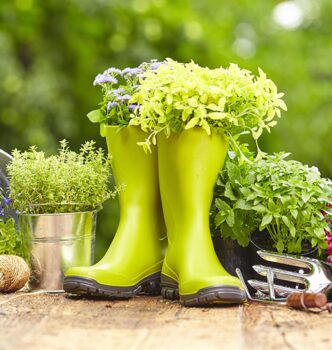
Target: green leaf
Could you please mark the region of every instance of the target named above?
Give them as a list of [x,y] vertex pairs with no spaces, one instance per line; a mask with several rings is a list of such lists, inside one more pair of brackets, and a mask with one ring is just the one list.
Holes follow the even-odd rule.
[[203,128],[209,136],[210,134],[211,136],[211,129],[208,123],[205,119],[202,119],[201,122],[201,124]]
[[289,219],[288,217],[283,215],[281,218],[282,218],[282,220],[288,228],[291,228],[293,225]]
[[188,104],[190,107],[194,107],[194,108],[198,107],[198,97],[196,96],[194,97],[192,97],[188,99]]
[[209,113],[208,112],[207,117],[213,120],[222,120],[226,118],[227,117],[227,113],[219,112],[211,112],[213,113]]
[[262,134],[263,130],[264,129],[260,127],[257,131],[252,130],[252,135],[254,139],[255,140],[259,139]]
[[[257,206],[253,206],[252,209],[253,210],[254,210],[261,213],[266,212],[269,210],[263,205],[255,205]],[[270,215],[272,216],[271,213]]]
[[106,118],[100,110],[99,108],[98,110],[94,110],[88,113],[87,116],[90,121],[94,123],[99,123],[105,120]]
[[199,121],[199,118],[195,117],[193,118],[186,124],[185,129],[187,130],[192,128],[198,125]]
[[252,208],[253,207],[249,204],[243,199],[239,199],[234,205],[234,209],[235,208],[243,210],[251,210]]
[[230,210],[228,215],[226,221],[228,225],[228,226],[233,227],[234,225],[235,219],[233,210]]
[[166,97],[166,103],[169,105],[171,105],[173,101],[173,97],[172,94],[167,94]]
[[264,229],[268,224],[270,224],[273,218],[273,216],[269,213],[265,215],[262,219],[260,226],[260,230]]
[[227,167],[229,179],[232,184],[235,184],[236,182],[240,182],[241,178],[241,175],[239,167],[234,164],[230,162],[228,162],[226,166]]
[[228,216],[221,212],[218,212],[214,219],[215,227],[218,227],[225,221],[227,217]]
[[305,203],[307,203],[311,196],[311,193],[309,192],[305,192],[301,194],[302,201]]
[[283,253],[284,249],[284,244],[282,240],[280,239],[279,239],[276,245],[276,250],[277,248],[278,253]]
[[192,113],[193,109],[191,108],[187,108],[183,110],[182,113],[182,120],[185,122]]
[[221,211],[225,212],[229,212],[231,209],[231,208],[227,203],[222,200],[218,198],[215,200],[215,204],[217,208]]
[[209,109],[213,111],[220,111],[220,107],[215,104],[209,104],[207,107],[207,109]]
[[232,188],[230,183],[228,183],[230,182],[226,183],[224,195],[226,195],[224,196],[232,200],[236,200],[237,199],[233,192]]

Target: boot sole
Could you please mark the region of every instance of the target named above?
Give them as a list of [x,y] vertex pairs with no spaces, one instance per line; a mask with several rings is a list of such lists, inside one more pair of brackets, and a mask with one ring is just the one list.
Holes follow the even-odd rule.
[[94,280],[94,279],[77,276],[68,276],[64,278],[64,283],[63,287],[66,292],[71,294],[91,296],[94,297],[98,297],[126,299],[136,296],[137,294],[160,295],[160,273],[156,273],[145,278],[135,285],[126,287],[118,286],[112,286],[101,284]]
[[227,285],[223,285],[204,288],[200,290],[196,293],[188,295],[179,295],[178,283],[174,280],[166,276],[162,275],[161,278],[161,294],[164,298],[172,300],[179,300],[185,306],[191,307],[194,306],[206,306],[220,304],[240,304],[246,301],[246,296],[245,292],[238,288],[233,286]]

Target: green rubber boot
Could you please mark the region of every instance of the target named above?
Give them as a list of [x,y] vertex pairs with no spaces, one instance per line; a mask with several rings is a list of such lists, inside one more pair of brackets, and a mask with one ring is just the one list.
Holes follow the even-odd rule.
[[89,267],[74,267],[69,269],[64,280],[64,291],[79,294],[86,294],[125,298],[131,297],[141,292],[154,295],[160,293],[160,275],[163,259],[163,246],[162,237],[165,231],[159,191],[157,163],[157,151],[147,154],[137,145],[137,141],[143,141],[147,135],[137,127],[127,127],[120,130],[114,126],[105,126],[103,132],[106,137],[109,152],[112,157],[112,168],[115,181],[117,185],[125,185],[124,190],[119,193],[120,215],[120,222],[113,241],[105,255],[97,264]]
[[232,276],[223,268],[216,255],[212,241],[209,226],[209,212],[213,196],[213,189],[218,173],[224,162],[228,146],[228,142],[222,133],[213,129],[211,137],[202,129],[197,127],[178,134],[173,134],[168,138],[160,133],[158,137],[158,149],[159,177],[163,209],[167,230],[168,246],[162,269],[161,284],[163,297],[170,299],[180,299],[185,306],[194,306],[218,303],[242,303],[246,298],[239,279]]

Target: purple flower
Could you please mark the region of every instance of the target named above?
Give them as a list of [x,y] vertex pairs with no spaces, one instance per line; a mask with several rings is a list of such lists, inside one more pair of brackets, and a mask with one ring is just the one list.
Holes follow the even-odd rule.
[[153,62],[152,64],[151,62],[150,68],[151,70],[155,70],[159,68],[162,64],[165,64],[162,62]]
[[131,99],[132,96],[128,94],[124,94],[126,95],[119,96],[117,97],[117,101],[121,101],[119,102],[123,103]]
[[135,75],[139,74],[143,72],[143,70],[139,68],[132,68],[128,67],[123,70],[122,71],[122,76],[129,75],[129,76],[134,75]]
[[9,205],[11,201],[10,198],[3,197],[3,202],[4,206],[8,206]]
[[118,96],[121,95],[126,92],[124,88],[117,88],[119,89],[115,89],[111,91],[110,90],[110,94],[114,96]]
[[107,111],[108,111],[117,106],[118,106],[118,103],[116,102],[109,102],[107,105]]
[[117,68],[112,67],[108,69],[104,72],[106,73],[111,74],[121,74],[122,72],[121,70]]
[[93,83],[94,86],[103,84],[104,83],[108,83],[117,84],[118,82],[119,81],[115,78],[114,77],[103,74],[98,74],[95,79]]
[[128,106],[128,110],[131,111],[135,111],[137,108],[139,111],[140,106],[136,104],[129,104]]

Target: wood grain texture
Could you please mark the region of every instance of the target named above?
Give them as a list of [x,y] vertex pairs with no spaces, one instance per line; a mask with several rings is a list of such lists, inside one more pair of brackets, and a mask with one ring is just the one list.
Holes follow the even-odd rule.
[[292,310],[285,307],[252,303],[241,306],[202,308],[184,308],[176,302],[165,301],[158,297],[138,297],[128,300],[115,301],[105,300],[70,299],[62,294],[12,294],[10,295],[0,295],[0,350],[32,349],[36,350],[47,349],[53,350],[128,349],[132,350],[145,349],[205,349],[251,349],[256,350],[265,349],[309,349],[313,350],[328,349],[332,344],[330,334],[332,315],[327,313],[315,314]]

